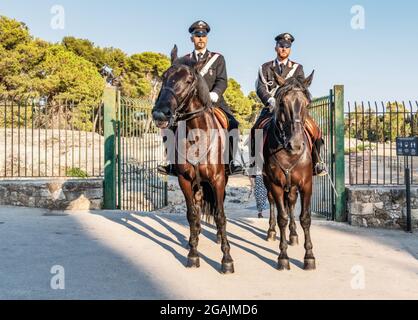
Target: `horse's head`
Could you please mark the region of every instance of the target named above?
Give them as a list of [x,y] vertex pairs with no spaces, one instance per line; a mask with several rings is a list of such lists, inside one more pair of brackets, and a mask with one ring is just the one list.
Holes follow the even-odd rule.
[[314,74],[314,71],[310,76],[303,81],[301,81],[297,78],[293,77],[286,79],[276,74],[276,79],[280,86],[280,88],[276,94],[276,101],[275,118],[282,135],[284,142],[284,147],[290,152],[296,154],[301,153],[305,146],[304,133],[304,127],[307,111],[307,107],[311,101],[311,97],[308,89],[312,82]]
[[177,57],[177,46],[175,46],[171,53],[172,66],[162,75],[162,87],[152,112],[152,116],[158,128],[164,129],[170,126],[172,123],[174,116],[180,113],[185,113],[189,111],[188,109],[193,97],[197,96],[200,98],[200,102],[204,105],[210,104],[209,91],[205,82],[197,71],[200,66],[196,66],[192,67],[181,63]]

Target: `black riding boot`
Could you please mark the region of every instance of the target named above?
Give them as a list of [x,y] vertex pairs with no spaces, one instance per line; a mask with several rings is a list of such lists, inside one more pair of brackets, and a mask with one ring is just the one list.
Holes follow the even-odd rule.
[[[227,167],[227,175],[231,176],[234,175],[243,174],[244,170],[242,166],[239,164],[235,163],[235,159],[239,146],[238,147],[239,140],[239,136],[234,139],[234,137],[229,137],[229,164]],[[235,129],[238,129],[239,125],[238,121],[231,115],[228,113],[226,113],[228,117],[229,121],[229,127],[228,131],[230,132]],[[236,141],[237,145],[238,146],[234,147],[234,140]]]
[[322,138],[316,140],[313,145],[312,155],[313,167],[313,175],[315,176],[319,176],[319,177],[327,175],[328,173],[326,170],[325,165],[320,156],[322,146],[324,145],[324,141]]
[[262,151],[258,150],[256,151],[256,141],[255,133],[257,128],[258,130],[260,126],[262,121],[271,116],[271,114],[269,110],[269,108],[263,108],[259,116],[254,125],[251,129],[250,135],[249,152],[249,156],[250,160],[253,159],[249,165],[250,172],[250,176],[255,177],[255,172],[251,173],[251,171],[255,171],[256,163],[256,153],[260,153]]
[[[158,173],[162,174],[160,175],[177,176],[176,166],[173,164],[169,164],[165,165],[158,165],[157,168]],[[176,133],[177,127],[172,127],[174,134]],[[163,140],[164,144],[167,140],[167,137],[164,137]]]

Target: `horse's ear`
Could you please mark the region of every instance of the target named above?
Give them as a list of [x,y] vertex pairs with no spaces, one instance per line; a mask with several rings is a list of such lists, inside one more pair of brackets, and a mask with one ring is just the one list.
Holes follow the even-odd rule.
[[286,81],[287,80],[275,72],[274,73],[277,83],[280,85],[278,86],[283,86],[285,83]]
[[176,44],[175,44],[171,52],[171,63],[174,64],[178,59],[178,49]]
[[314,76],[315,70],[313,70],[310,76],[309,76],[304,80],[304,84],[306,88],[309,88],[311,86]]

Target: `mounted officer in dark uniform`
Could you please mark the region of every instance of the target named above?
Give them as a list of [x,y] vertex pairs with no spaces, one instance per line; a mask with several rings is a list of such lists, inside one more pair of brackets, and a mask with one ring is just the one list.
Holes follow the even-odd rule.
[[[234,117],[230,108],[225,101],[223,95],[227,88],[228,81],[225,58],[220,54],[207,50],[207,36],[211,29],[206,22],[199,20],[192,24],[189,29],[191,36],[191,40],[194,44],[195,50],[191,53],[179,59],[179,63],[193,67],[198,63],[203,66],[200,72],[207,84],[210,92],[210,98],[214,106],[222,109],[228,119],[228,131],[238,129],[239,123]],[[230,138],[229,145],[230,162],[228,172],[230,175],[242,173],[244,169],[239,165],[235,164],[234,160],[236,152],[238,148],[233,146],[233,141],[238,141],[238,137],[235,139]],[[176,175],[175,168],[172,164],[164,166],[158,166],[158,171],[162,174]]]
[[[250,154],[254,157],[256,152],[255,147],[255,137],[254,133],[256,129],[260,129],[260,127],[264,121],[272,116],[272,112],[276,105],[275,94],[279,88],[279,85],[275,79],[274,72],[286,79],[292,77],[297,77],[302,83],[305,79],[303,66],[289,59],[292,44],[295,39],[290,33],[284,33],[275,37],[276,45],[275,49],[277,54],[277,58],[264,64],[260,67],[256,85],[256,93],[266,107],[261,112],[259,117],[251,130],[251,135]],[[311,135],[313,146],[312,155],[314,175],[322,176],[328,174],[325,170],[324,165],[319,156],[321,148],[324,142],[321,135],[321,131],[313,119],[308,114],[305,124],[306,131]],[[252,162],[251,167],[256,165]]]

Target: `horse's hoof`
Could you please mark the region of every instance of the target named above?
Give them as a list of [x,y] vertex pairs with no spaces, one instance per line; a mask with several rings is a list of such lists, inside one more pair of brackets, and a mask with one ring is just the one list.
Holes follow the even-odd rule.
[[189,257],[187,263],[187,268],[199,268],[200,266],[200,261],[199,257]]
[[298,236],[296,235],[294,236],[290,236],[289,243],[290,246],[295,246],[299,245]]
[[269,232],[267,237],[267,241],[269,242],[273,242],[276,241],[277,233],[275,232]]
[[290,264],[289,259],[278,259],[278,270],[282,271],[283,270],[290,270]]
[[234,269],[234,264],[231,262],[227,263],[222,263],[222,271],[221,269],[222,274],[233,274],[235,272]]
[[309,271],[315,270],[316,268],[316,264],[315,259],[305,259],[304,262],[304,270]]

